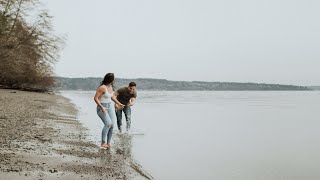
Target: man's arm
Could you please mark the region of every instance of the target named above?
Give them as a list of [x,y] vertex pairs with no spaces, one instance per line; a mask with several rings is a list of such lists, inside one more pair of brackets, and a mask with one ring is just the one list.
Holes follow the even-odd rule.
[[136,100],[137,99],[133,97],[133,98],[130,99],[129,102],[128,106],[133,106],[135,104]]
[[131,106],[133,106],[135,104],[137,96],[137,92],[135,91],[132,98],[130,98],[128,105]]

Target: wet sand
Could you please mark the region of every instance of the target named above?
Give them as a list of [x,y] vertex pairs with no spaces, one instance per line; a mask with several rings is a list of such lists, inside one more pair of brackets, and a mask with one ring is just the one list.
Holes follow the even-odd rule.
[[81,125],[77,119],[77,111],[74,106],[65,98],[61,96],[51,94],[39,93],[0,89],[0,179],[4,180],[9,179],[68,179],[152,179],[152,177],[143,171],[142,167],[136,163],[131,157],[126,155],[126,150],[125,137],[114,136],[116,142],[119,137],[122,143],[115,143],[110,149],[106,150],[99,149],[97,145],[87,139],[87,130]]

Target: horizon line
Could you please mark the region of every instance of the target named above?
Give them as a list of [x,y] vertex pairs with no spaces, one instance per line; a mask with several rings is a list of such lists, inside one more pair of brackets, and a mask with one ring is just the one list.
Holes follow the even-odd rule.
[[[245,82],[227,81],[213,81],[195,80],[190,81],[182,80],[172,80],[168,79],[152,78],[125,78],[118,77],[115,79],[141,79],[158,80],[174,81],[181,82],[198,82],[215,83],[238,83],[245,84],[243,83],[259,84],[276,85],[283,85],[294,86],[309,87],[313,87],[320,86],[320,85],[303,85],[285,84],[274,83],[256,82]],[[58,76],[54,76],[52,77],[68,78],[72,79],[73,78],[99,78],[103,79],[103,77],[95,77],[91,76],[87,77],[68,77]]]

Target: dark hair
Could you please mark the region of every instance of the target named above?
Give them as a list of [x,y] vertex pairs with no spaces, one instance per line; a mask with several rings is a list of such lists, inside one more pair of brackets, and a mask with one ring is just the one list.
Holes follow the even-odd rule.
[[104,78],[100,85],[100,86],[103,85],[108,85],[109,84],[113,81],[114,81],[115,78],[113,73],[107,73]]
[[129,85],[130,87],[135,86],[136,86],[136,83],[134,82],[130,82]]

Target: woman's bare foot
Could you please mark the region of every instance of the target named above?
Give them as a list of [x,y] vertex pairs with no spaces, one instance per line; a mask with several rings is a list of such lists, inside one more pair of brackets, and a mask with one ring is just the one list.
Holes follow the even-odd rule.
[[111,145],[111,144],[107,144],[107,145],[110,149]]
[[105,144],[101,144],[100,147],[102,149],[106,149],[110,146],[109,145],[104,143]]

